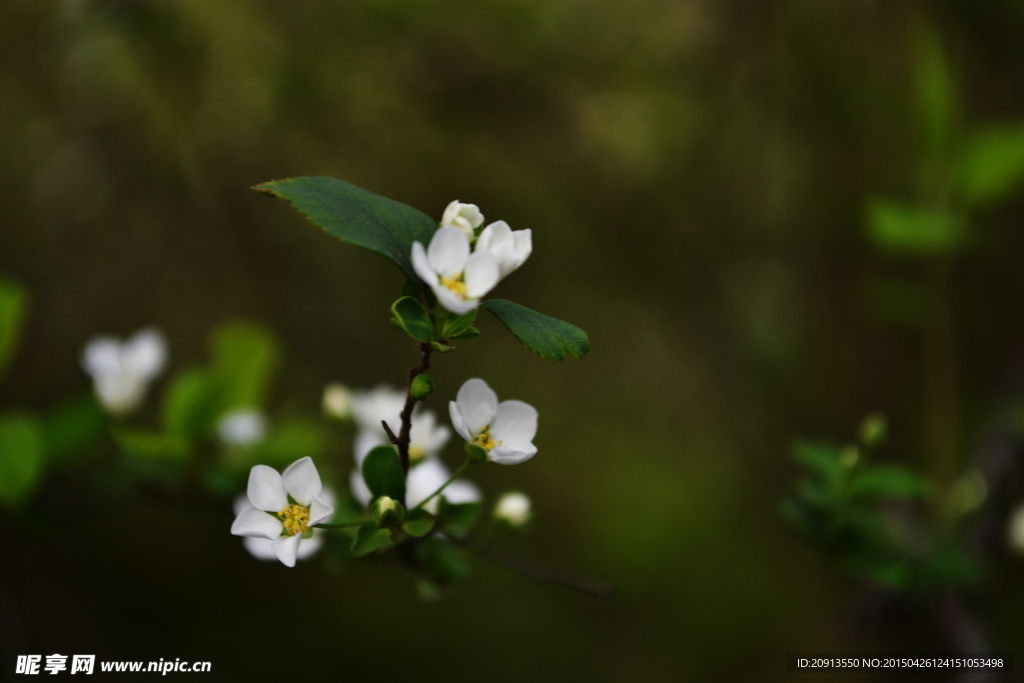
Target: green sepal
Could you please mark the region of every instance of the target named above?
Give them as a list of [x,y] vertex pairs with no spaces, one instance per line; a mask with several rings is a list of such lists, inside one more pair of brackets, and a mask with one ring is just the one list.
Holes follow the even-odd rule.
[[443,332],[441,336],[445,339],[459,338],[459,336],[472,327],[478,313],[478,309],[473,309],[468,313],[448,319],[445,324]]
[[401,526],[403,520],[406,514],[405,507],[398,501],[388,496],[382,496],[375,501],[371,507],[371,514],[378,528],[394,530]]
[[442,495],[438,503],[437,512],[437,525],[439,530],[448,535],[455,538],[463,538],[471,529],[480,511],[480,504],[475,502],[452,504]]
[[469,327],[458,335],[450,337],[450,339],[459,340],[465,340],[475,338],[481,335],[479,330],[475,327]]
[[434,527],[434,518],[426,509],[419,508],[410,511],[405,517],[403,524],[403,528],[410,536],[417,537],[421,537],[427,535]]
[[397,451],[392,446],[377,446],[367,455],[362,466],[362,476],[374,499],[387,495],[397,501],[404,500],[406,491],[405,479]]
[[439,353],[447,353],[455,349],[453,346],[442,344],[436,341],[431,341],[431,346],[433,350]]
[[417,341],[425,343],[430,342],[433,336],[433,325],[429,316],[423,306],[417,298],[405,296],[396,301],[391,308],[393,324]]
[[498,299],[484,301],[483,306],[497,318],[525,348],[542,357],[556,362],[561,361],[566,354],[581,360],[589,350],[589,341],[585,331],[567,322],[542,314],[510,301]]
[[367,522],[359,527],[351,546],[351,554],[356,557],[364,556],[385,547],[391,543],[391,534],[389,530],[378,528],[376,522]]
[[468,459],[471,463],[478,464],[484,463],[488,461],[488,454],[486,450],[479,445],[468,442],[465,445],[465,451]]

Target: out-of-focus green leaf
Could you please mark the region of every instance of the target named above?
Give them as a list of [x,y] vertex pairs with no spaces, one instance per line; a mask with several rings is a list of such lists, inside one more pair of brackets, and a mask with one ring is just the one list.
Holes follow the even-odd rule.
[[406,491],[406,485],[397,451],[389,446],[379,446],[371,450],[363,461],[362,470],[362,476],[374,499],[380,496],[386,495],[398,501],[404,500]]
[[261,326],[249,322],[237,321],[223,324],[216,329],[211,338],[212,371],[220,387],[223,411],[239,408],[258,408],[263,406],[269,383],[278,361],[278,345],[273,336]]
[[451,504],[442,494],[437,507],[438,527],[444,533],[455,538],[462,538],[470,531],[478,515],[480,507],[479,503],[472,503]]
[[177,436],[163,433],[132,429],[118,429],[113,432],[115,440],[124,453],[130,457],[142,461],[184,462],[190,457],[187,441]]
[[451,583],[465,576],[468,570],[462,551],[451,543],[438,538],[430,538],[418,545],[416,549],[416,557],[420,565],[428,574],[431,578],[442,584]]
[[868,203],[866,221],[867,234],[873,244],[884,251],[915,255],[926,255],[953,251],[963,245],[967,236],[967,226],[963,216],[948,212],[881,200],[875,200]]
[[940,542],[924,568],[922,580],[923,587],[928,589],[958,587],[976,585],[985,577],[985,567],[977,557],[963,549],[948,542]]
[[360,526],[351,546],[353,556],[358,557],[366,555],[386,546],[390,543],[391,533],[386,529],[378,529],[375,522],[369,522]]
[[385,256],[399,266],[410,281],[418,285],[422,283],[411,264],[411,249],[413,242],[420,241],[426,248],[439,224],[422,212],[399,202],[380,196],[341,180],[327,177],[300,177],[266,182],[253,187],[259,192],[289,200],[297,210],[308,217],[310,221],[342,240]]
[[589,341],[585,331],[567,322],[542,314],[510,301],[498,299],[483,302],[484,307],[499,319],[523,346],[542,357],[554,361],[561,361],[567,353],[577,359],[581,359],[589,350]]
[[404,331],[417,341],[425,343],[430,342],[433,335],[433,326],[429,317],[419,300],[407,296],[399,299],[390,308],[398,328]]
[[973,133],[968,140],[960,176],[961,190],[964,200],[974,206],[984,205],[1006,197],[1024,187],[1024,123],[1012,125],[987,127]]
[[939,35],[931,26],[923,28],[918,34],[914,61],[914,92],[917,117],[930,151],[941,154],[946,150],[955,129],[959,122],[959,109],[956,83]]
[[19,506],[34,492],[44,472],[44,443],[42,427],[35,417],[20,413],[0,416],[0,504],[12,508]]
[[930,490],[928,483],[919,475],[903,468],[895,466],[875,466],[855,473],[850,482],[848,492],[851,497],[860,498],[919,498],[927,496]]
[[27,310],[28,298],[24,289],[12,282],[4,279],[0,279],[0,377],[2,377],[14,355],[21,332],[25,315]]
[[303,457],[309,456],[315,458],[326,451],[328,436],[322,424],[312,419],[295,417],[286,419],[270,427],[269,432],[264,440],[254,445],[248,450],[251,464],[263,463],[273,465],[287,465]]
[[181,372],[174,377],[164,395],[162,405],[162,421],[164,429],[170,434],[186,438],[196,438],[212,432],[219,413],[221,397],[220,385],[209,371],[202,369],[189,369]]
[[887,323],[918,329],[930,318],[938,303],[935,294],[922,284],[911,280],[877,277],[869,280],[865,285],[863,293],[865,307],[880,320]]
[[69,459],[87,448],[104,434],[107,423],[106,413],[92,395],[87,395],[64,402],[44,418],[44,441],[46,457],[50,463],[58,463],[65,459]]
[[421,508],[410,510],[403,522],[403,528],[410,536],[421,537],[430,532],[434,525],[434,517],[427,511]]
[[835,476],[840,468],[840,457],[842,449],[834,444],[799,440],[793,446],[792,453],[795,460],[810,469],[819,472],[829,478]]

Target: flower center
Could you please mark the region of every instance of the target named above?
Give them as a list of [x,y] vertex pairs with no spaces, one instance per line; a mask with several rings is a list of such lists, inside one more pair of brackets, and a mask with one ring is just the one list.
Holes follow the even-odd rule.
[[277,514],[280,518],[288,536],[292,536],[306,532],[308,523],[310,518],[310,511],[308,507],[296,504],[288,506]]
[[496,445],[500,445],[502,441],[495,442],[491,437],[489,431],[489,426],[484,426],[478,434],[473,437],[472,443],[479,446],[489,453]]
[[465,283],[455,278],[441,277],[441,285],[452,291],[455,295],[464,300],[467,299],[466,287]]

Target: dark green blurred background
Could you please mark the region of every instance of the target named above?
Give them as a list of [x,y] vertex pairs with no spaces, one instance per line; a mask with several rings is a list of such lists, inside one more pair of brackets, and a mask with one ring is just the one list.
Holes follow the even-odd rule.
[[[126,334],[153,323],[169,335],[172,370],[204,361],[207,332],[224,319],[246,317],[272,327],[286,351],[271,404],[315,412],[325,382],[400,384],[417,353],[387,322],[403,278],[386,260],[340,243],[249,187],[261,181],[299,175],[332,175],[439,216],[450,200],[478,203],[487,218],[533,230],[534,255],[496,294],[577,324],[589,333],[593,351],[583,360],[551,364],[527,353],[491,318],[481,321],[482,337],[435,361],[438,413],[464,379],[483,375],[502,397],[526,399],[540,410],[539,457],[517,468],[484,467],[473,476],[489,494],[519,486],[535,498],[534,533],[511,544],[523,555],[614,581],[618,596],[603,602],[528,581],[482,561],[449,600],[419,603],[409,576],[384,562],[355,563],[339,574],[314,561],[292,569],[254,561],[228,532],[233,512],[189,496],[96,496],[81,477],[54,473],[22,511],[0,513],[0,635],[5,673],[17,654],[94,653],[100,658],[211,660],[214,680],[258,680],[279,676],[414,680],[787,680],[785,652],[946,651],[950,646],[924,611],[861,619],[867,592],[806,547],[777,512],[797,473],[787,453],[795,436],[848,439],[864,413],[879,408],[891,419],[891,439],[882,456],[946,481],[968,466],[992,416],[1024,392],[1024,295],[1020,192],[970,211],[963,240],[916,254],[872,238],[864,226],[868,201],[936,202],[927,171],[934,155],[914,74],[921,36],[933,36],[951,66],[958,109],[951,134],[1024,118],[1024,6],[1019,2],[938,1],[704,0],[390,0],[271,2],[252,0],[2,0],[0,21],[0,272],[31,292],[31,310],[19,355],[0,388],[0,408],[44,409],[89,385],[77,358],[94,333]],[[999,553],[991,574],[969,598],[995,650],[1024,652],[1024,566]]]

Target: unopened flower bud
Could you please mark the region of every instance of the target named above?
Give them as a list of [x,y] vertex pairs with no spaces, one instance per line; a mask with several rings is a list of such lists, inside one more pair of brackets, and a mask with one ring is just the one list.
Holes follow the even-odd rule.
[[399,502],[388,496],[382,496],[375,501],[372,510],[372,515],[379,528],[384,528],[397,529],[401,524],[405,514],[405,509]]
[[410,392],[413,397],[418,400],[424,400],[434,392],[434,383],[431,377],[426,374],[418,374],[413,380],[410,387]]
[[348,419],[352,414],[352,398],[351,391],[344,384],[333,382],[326,386],[323,394],[322,403],[323,411],[327,416],[338,419]]
[[519,492],[508,492],[501,496],[495,505],[493,516],[496,521],[515,529],[522,529],[530,520],[532,516],[531,501],[526,494]]

